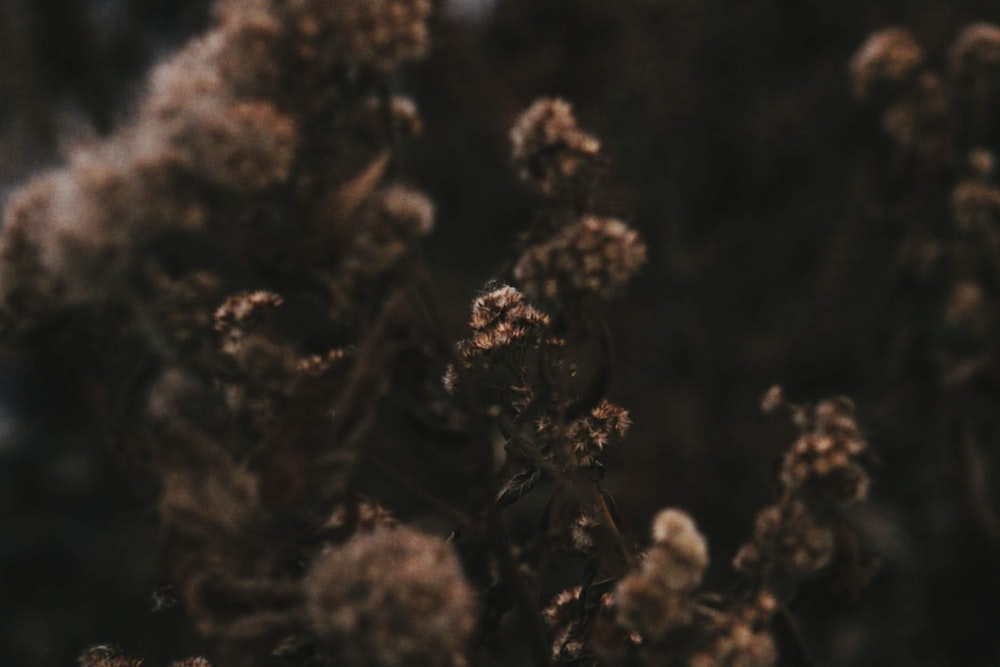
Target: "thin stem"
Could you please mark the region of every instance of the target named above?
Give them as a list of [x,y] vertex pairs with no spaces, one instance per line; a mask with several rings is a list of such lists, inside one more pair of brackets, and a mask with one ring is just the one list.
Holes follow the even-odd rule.
[[[492,451],[489,435],[490,423],[454,346],[442,340],[442,345],[459,378],[459,388],[464,394],[473,417],[473,432],[477,441],[473,446],[480,455],[479,467],[481,471],[483,493],[487,494],[485,501],[487,505],[486,514],[488,534],[503,577],[513,588],[518,615],[528,641],[533,663],[541,667],[551,664],[549,650],[537,605],[520,571],[508,533],[495,502],[499,489],[493,470]],[[415,262],[417,301],[430,321],[440,323],[444,321],[433,289],[429,289],[429,280],[422,262]]]
[[423,488],[411,478],[388,464],[370,452],[366,451],[361,453],[361,458],[385,475],[393,480],[422,501],[450,519],[460,524],[467,522],[467,515],[444,500]]

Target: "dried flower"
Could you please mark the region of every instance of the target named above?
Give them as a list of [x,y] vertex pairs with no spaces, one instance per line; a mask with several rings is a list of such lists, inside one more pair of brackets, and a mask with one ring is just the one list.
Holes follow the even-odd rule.
[[191,103],[223,98],[227,95],[227,81],[215,63],[226,55],[226,43],[220,31],[210,31],[201,37],[194,39],[179,51],[156,65],[149,75],[146,97],[142,102],[140,120],[150,122],[149,127],[155,131],[150,136],[156,133],[156,123],[172,121],[185,111]]
[[588,553],[592,551],[594,547],[594,531],[600,526],[600,522],[592,515],[588,513],[584,513],[577,516],[570,526],[570,538],[575,549],[583,553]]
[[877,89],[887,86],[898,87],[906,82],[924,62],[924,52],[910,31],[904,28],[891,27],[872,34],[852,58],[850,65],[854,95],[863,100],[869,99]]
[[[867,474],[854,463],[854,459],[866,451],[867,445],[854,416],[852,405],[841,400],[831,399],[822,402],[815,407],[813,418],[813,427],[802,434],[787,452],[782,463],[781,479],[788,489],[794,491],[812,482],[825,485],[826,490],[845,503],[863,499],[867,489]],[[844,478],[856,480],[854,484],[844,486]]]
[[976,23],[963,28],[950,50],[949,57],[951,70],[956,77],[963,78],[972,76],[980,72],[1000,69],[1000,27],[987,23]]
[[996,159],[993,151],[982,147],[978,147],[969,151],[967,159],[970,170],[975,177],[983,179],[989,178],[993,174],[996,163]]
[[406,61],[423,57],[428,47],[427,20],[433,7],[428,0],[349,0],[332,4],[325,0],[297,0],[288,4],[288,11],[301,39],[299,46],[300,56],[307,61],[317,61],[321,64],[343,62],[365,65],[388,72]]
[[219,2],[217,12],[222,29],[218,50],[213,60],[221,77],[226,80],[236,96],[277,98],[282,86],[282,77],[287,75],[282,68],[282,52],[286,36],[283,23],[276,7],[268,0],[226,1]]
[[856,461],[869,448],[855,419],[853,404],[843,397],[823,400],[810,410],[799,407],[792,407],[793,419],[802,432],[784,456],[780,470],[781,494],[776,503],[766,507],[757,514],[753,539],[743,546],[734,559],[734,568],[753,576],[799,579],[811,577],[823,572],[832,564],[839,547],[836,514],[830,509],[866,499],[870,480],[867,471]]
[[646,248],[638,233],[619,220],[588,215],[578,222],[562,229],[550,240],[527,249],[514,268],[514,275],[531,297],[553,300],[575,294],[590,293],[607,298],[620,288],[636,273],[646,260]]
[[961,281],[955,285],[945,306],[944,320],[947,325],[957,328],[976,338],[986,337],[992,328],[992,316],[993,309],[982,287],[973,281]]
[[952,214],[959,229],[968,232],[991,232],[997,229],[1000,224],[1000,189],[993,185],[975,180],[965,180],[956,185],[952,195]]
[[644,554],[640,569],[628,575],[620,581],[615,594],[617,614],[621,624],[655,641],[671,630],[690,624],[693,620],[694,606],[693,592],[700,584],[708,565],[707,543],[690,516],[681,510],[665,508],[654,518],[652,530],[654,543]]
[[563,591],[558,594],[542,612],[543,618],[550,627],[556,627],[570,620],[576,612],[576,607],[579,603],[580,596],[582,591],[581,587],[577,586]]
[[190,105],[166,128],[168,140],[179,148],[186,167],[208,182],[239,191],[253,191],[279,184],[288,178],[295,154],[297,135],[295,123],[269,103],[260,101],[232,103],[210,98]]
[[357,536],[342,546],[326,550],[316,558],[304,582],[308,609],[315,631],[331,650],[352,665],[398,666],[415,664],[432,665],[458,665],[475,624],[475,600],[452,549],[441,540],[404,527],[378,529],[372,533]]
[[513,159],[522,180],[531,185],[544,195],[553,196],[563,196],[586,184],[589,170],[600,150],[600,142],[594,137],[582,131],[578,126],[569,103],[559,98],[541,98],[533,103],[516,121],[510,133]]
[[690,625],[694,618],[694,601],[688,593],[675,591],[665,587],[660,579],[646,576],[641,572],[634,572],[624,577],[619,583],[615,591],[616,613],[618,623],[629,630],[639,632],[642,637],[654,642],[659,640],[670,631]]
[[31,327],[44,313],[53,309],[62,289],[55,277],[44,268],[40,255],[41,235],[45,235],[45,219],[51,208],[50,190],[52,177],[38,179],[30,183],[11,197],[4,212],[2,230],[0,237],[0,293],[3,305],[3,328],[5,332],[12,332]]
[[782,506],[768,506],[757,515],[753,541],[743,546],[734,559],[734,568],[745,573],[754,573],[768,565],[779,565],[786,571],[798,577],[809,577],[825,569],[833,560],[835,543],[834,534],[830,526],[820,524],[803,502],[796,500]]
[[661,578],[665,586],[672,590],[687,591],[694,590],[700,583],[709,563],[707,543],[690,516],[681,510],[673,509],[666,509],[659,512],[652,523],[653,546],[647,551],[643,566],[644,571]]
[[458,350],[464,361],[470,364],[474,362],[488,366],[505,355],[515,354],[527,347],[540,345],[549,324],[549,317],[529,304],[520,291],[508,284],[493,288],[476,298],[473,302],[469,325],[473,332],[472,336],[458,343]]
[[413,237],[426,235],[433,229],[435,214],[435,210],[431,201],[421,192],[399,185],[395,185],[387,188],[379,194],[379,203],[383,213],[387,219],[395,222],[400,228]]
[[777,606],[776,600],[766,592],[760,594],[753,603],[733,613],[724,615],[719,619],[717,627],[713,628],[711,639],[708,645],[695,653],[688,663],[690,667],[771,667],[777,663],[778,653],[773,637],[766,629]]
[[536,426],[538,433],[549,439],[563,438],[569,443],[573,464],[584,468],[596,466],[605,447],[615,438],[624,437],[631,423],[628,411],[620,406],[603,399],[590,413],[571,422],[561,431],[555,427],[555,423],[550,419],[540,419]]

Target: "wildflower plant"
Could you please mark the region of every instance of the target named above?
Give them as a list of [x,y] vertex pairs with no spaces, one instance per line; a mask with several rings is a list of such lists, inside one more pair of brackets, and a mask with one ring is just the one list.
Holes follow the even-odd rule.
[[[789,625],[799,584],[844,569],[857,576],[865,557],[840,510],[867,497],[866,443],[849,402],[838,398],[799,408],[770,393],[768,406],[787,408],[801,432],[779,465],[775,503],[763,509],[735,563],[745,585],[725,596],[705,591],[709,540],[686,511],[667,508],[656,515],[646,549],[629,533],[605,483],[604,453],[626,441],[633,419],[611,396],[614,347],[604,308],[642,269],[651,254],[640,233],[601,202],[597,185],[609,168],[600,140],[580,127],[568,101],[541,97],[517,118],[510,133],[512,167],[537,204],[510,263],[474,296],[465,335],[450,339],[418,241],[434,229],[435,207],[428,196],[403,179],[405,146],[421,128],[416,104],[396,93],[398,69],[428,53],[432,5],[426,0],[219,0],[214,27],[156,66],[132,119],[108,137],[77,149],[65,165],[33,179],[10,198],[0,233],[0,311],[6,345],[27,347],[37,331],[80,321],[102,345],[135,351],[138,362],[124,372],[114,355],[82,355],[107,432],[128,474],[152,488],[160,521],[164,575],[218,667],[371,665],[456,667],[522,659],[536,664],[771,665],[801,648],[773,627]],[[935,80],[914,81],[922,56],[903,32],[870,46],[854,65],[863,97],[883,83],[916,87],[886,125],[906,149],[930,156],[940,140]],[[429,509],[419,522],[399,519],[368,480],[374,471]],[[416,449],[461,488],[449,498],[395,462]],[[963,73],[994,59],[988,35],[972,34],[953,60]],[[142,663],[112,648],[94,647],[81,654],[81,667],[134,667]],[[990,199],[970,191],[961,198],[973,229]],[[209,667],[208,658],[176,661],[172,667]],[[515,520],[528,516],[538,529],[521,531]]]
[[[928,366],[934,379],[929,390],[941,408],[935,414],[941,436],[935,439],[943,449],[956,452],[964,481],[960,493],[965,496],[978,531],[994,543],[1000,536],[1000,525],[993,491],[981,474],[993,458],[986,443],[995,436],[989,387],[996,368],[997,281],[1000,276],[1000,237],[998,233],[1000,194],[996,181],[996,111],[1000,102],[1000,27],[980,21],[961,28],[943,55],[927,56],[913,33],[902,28],[888,28],[870,36],[853,59],[851,71],[860,102],[870,111],[882,115],[884,129],[892,140],[888,163],[881,164],[888,187],[879,192],[882,220],[895,233],[894,294],[907,310],[895,338],[896,376],[901,383],[915,376],[914,369]],[[907,68],[887,68],[880,64],[901,59],[901,49],[909,52]],[[868,93],[877,87],[884,92],[877,97]]]

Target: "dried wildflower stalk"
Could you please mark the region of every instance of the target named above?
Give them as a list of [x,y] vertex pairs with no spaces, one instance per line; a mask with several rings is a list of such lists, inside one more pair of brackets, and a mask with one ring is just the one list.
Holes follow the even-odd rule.
[[945,55],[946,67],[936,72],[925,58],[914,59],[908,75],[900,76],[877,64],[897,57],[903,40],[909,52],[921,51],[914,36],[899,29],[888,29],[871,37],[855,58],[855,85],[864,88],[883,83],[887,90],[880,98],[862,97],[883,117],[894,143],[893,167],[888,175],[894,191],[887,192],[883,204],[887,224],[900,218],[899,251],[893,278],[901,288],[892,296],[907,304],[906,324],[898,335],[894,357],[900,361],[895,371],[901,386],[913,382],[908,370],[928,364],[936,373],[935,403],[942,408],[937,416],[943,447],[956,451],[965,468],[963,491],[980,530],[994,541],[1000,540],[1000,505],[984,471],[995,465],[982,444],[996,436],[989,392],[983,390],[996,378],[997,363],[996,328],[998,320],[997,284],[1000,277],[1000,189],[996,181],[996,120],[1000,102],[1000,26],[980,22],[962,28]]
[[[867,472],[858,462],[867,450],[867,443],[861,433],[853,414],[853,406],[844,399],[827,399],[810,410],[797,406],[789,406],[802,433],[783,458],[779,475],[781,493],[777,502],[758,513],[753,540],[742,547],[734,562],[736,569],[760,578],[768,588],[780,591],[787,585],[826,572],[838,554],[853,550],[848,528],[838,518],[837,509],[867,499],[869,481]],[[772,393],[765,402],[773,409],[784,406]]]
[[[630,424],[627,411],[605,399],[610,347],[605,328],[591,325],[600,318],[596,302],[613,294],[636,272],[645,259],[645,249],[636,232],[619,221],[587,212],[588,186],[598,172],[599,141],[579,129],[566,101],[545,98],[534,103],[517,121],[511,133],[513,156],[519,175],[542,199],[541,213],[525,237],[522,253],[509,278],[516,284],[491,283],[473,303],[469,324],[472,334],[457,344],[455,359],[444,376],[444,388],[476,413],[472,421],[481,424],[484,444],[491,421],[503,436],[504,460],[497,472],[489,464],[487,486],[495,490],[485,509],[494,553],[501,575],[494,589],[514,591],[518,615],[529,639],[535,664],[580,657],[582,625],[564,626],[550,651],[538,605],[538,586],[548,576],[548,567],[574,553],[583,555],[590,563],[583,596],[590,597],[622,573],[635,556],[620,532],[611,502],[601,485],[600,456],[605,447],[624,436]],[[538,488],[550,488],[546,523],[553,532],[551,545],[533,553],[530,545],[512,545],[500,514]],[[580,357],[589,342],[596,340],[602,349],[592,378],[581,386]],[[572,512],[572,520],[563,524],[557,513]]]
[[[106,378],[108,396],[127,396],[128,425],[108,407],[109,426],[117,432],[128,427],[128,461],[149,471],[159,493],[166,569],[172,585],[198,630],[215,641],[220,665],[259,665],[294,638],[323,661],[348,660],[360,664],[459,664],[472,631],[475,605],[447,545],[401,529],[410,580],[385,581],[384,596],[399,596],[398,615],[413,614],[410,635],[373,635],[368,643],[325,642],[342,610],[319,606],[312,585],[333,588],[322,576],[329,548],[364,530],[363,504],[346,488],[363,442],[369,437],[384,376],[405,344],[406,299],[372,299],[371,295],[401,290],[399,277],[415,244],[433,225],[434,208],[422,193],[386,178],[400,139],[418,127],[414,105],[389,93],[393,69],[426,53],[429,3],[424,0],[328,2],[220,0],[216,26],[155,68],[135,118],[105,141],[79,149],[67,165],[29,183],[10,199],[0,240],[0,300],[8,340],[23,339],[69,313],[85,313],[96,329],[144,351],[141,387]],[[422,577],[451,579],[461,599],[444,638],[441,614],[428,614],[422,594],[407,598],[407,586]],[[123,659],[90,653],[89,665],[119,664]],[[372,574],[391,570],[395,564],[374,560]],[[396,529],[387,526],[376,533],[392,544]]]
[[[552,488],[546,507],[554,541],[539,553],[522,546],[517,566],[529,582],[544,582],[553,561],[562,562],[570,552],[585,556],[581,584],[563,591],[541,612],[550,643],[549,660],[563,663],[598,658],[605,664],[774,665],[780,651],[770,627],[778,613],[786,614],[798,579],[831,571],[836,550],[851,542],[849,526],[839,524],[840,536],[820,531],[830,541],[787,551],[789,540],[816,525],[831,523],[830,507],[863,498],[868,476],[853,460],[866,449],[853,418],[837,400],[820,403],[814,415],[798,408],[806,432],[786,456],[781,481],[786,491],[778,503],[760,514],[790,514],[775,525],[778,536],[760,528],[739,558],[739,567],[753,581],[753,592],[726,599],[699,590],[708,562],[708,545],[690,517],[680,510],[664,510],[653,522],[653,545],[640,555],[624,536],[610,498],[600,484],[603,448],[625,436],[631,422],[626,411],[605,398],[608,359],[599,357],[595,368],[583,367],[582,349],[595,340],[601,355],[610,355],[610,344],[594,304],[618,290],[641,267],[646,251],[636,233],[621,222],[589,213],[590,196],[580,190],[579,174],[595,175],[598,143],[577,127],[566,102],[541,99],[519,118],[512,133],[515,162],[523,179],[543,198],[539,215],[526,235],[511,277],[524,291],[507,284],[492,284],[474,301],[469,324],[473,334],[458,344],[457,359],[444,376],[446,390],[458,397],[464,391],[496,401],[482,411],[496,420],[503,437],[505,482],[494,505],[507,509],[539,488]],[[801,562],[809,548],[827,548],[811,561]],[[768,397],[772,408],[785,404],[776,390]]]
[[[0,311],[7,343],[25,345],[43,328],[80,317],[108,344],[136,350],[140,361],[125,373],[104,358],[83,363],[104,398],[99,408],[131,471],[156,491],[167,577],[196,629],[211,641],[219,667],[371,665],[456,667],[486,661],[501,638],[521,642],[536,665],[599,659],[605,664],[771,665],[779,652],[769,624],[787,606],[792,583],[830,568],[841,542],[829,507],[863,498],[868,477],[853,461],[865,448],[853,418],[835,401],[796,413],[804,431],[782,466],[782,496],[761,513],[756,533],[737,561],[753,582],[753,592],[714,601],[700,589],[709,560],[706,540],[687,513],[667,509],[654,519],[651,547],[639,554],[603,485],[603,453],[628,435],[629,413],[608,398],[613,349],[601,308],[640,271],[648,252],[637,231],[602,209],[592,187],[604,172],[600,141],[580,128],[567,101],[541,98],[520,116],[510,134],[514,167],[540,204],[508,274],[489,284],[473,302],[468,336],[455,345],[446,336],[414,244],[433,227],[434,207],[424,194],[394,180],[401,140],[420,129],[413,102],[391,95],[393,70],[427,52],[427,0],[219,0],[216,26],[157,67],[132,122],[106,140],[78,150],[67,165],[28,183],[9,201],[0,238]],[[436,442],[419,453],[438,457],[439,473],[459,469],[468,494],[461,509],[378,456],[391,431],[382,414],[403,409],[429,431],[455,435],[457,455],[442,456]],[[404,524],[361,492],[367,465],[456,524],[449,540]],[[855,66],[872,81],[910,82],[923,57],[897,34]],[[914,145],[939,101],[928,78],[894,124],[896,136]],[[98,647],[81,657],[82,667],[137,667],[141,662]],[[508,519],[540,499],[539,534],[517,535]],[[578,581],[542,611],[541,595],[569,572]],[[398,448],[419,447],[419,437],[407,432]],[[970,190],[962,199],[962,211],[984,197]],[[521,624],[517,641],[506,618],[511,610]],[[172,667],[209,667],[194,657]],[[445,366],[444,387],[427,380]]]

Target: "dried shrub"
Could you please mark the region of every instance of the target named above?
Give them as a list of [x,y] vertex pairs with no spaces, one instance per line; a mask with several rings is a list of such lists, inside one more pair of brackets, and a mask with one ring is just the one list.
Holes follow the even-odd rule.
[[[124,381],[97,358],[82,364],[126,472],[157,499],[165,577],[219,667],[485,664],[523,654],[536,663],[771,665],[800,647],[776,631],[803,585],[840,569],[860,581],[866,556],[842,511],[868,494],[867,445],[848,402],[833,398],[808,409],[786,404],[777,390],[765,397],[767,408],[789,407],[800,433],[776,472],[777,499],[759,513],[750,540],[735,559],[746,586],[726,595],[707,592],[708,540],[685,510],[663,509],[653,521],[649,548],[638,549],[604,480],[607,451],[626,443],[633,417],[613,400],[613,346],[605,308],[643,269],[650,252],[640,233],[601,198],[609,164],[600,140],[580,127],[567,100],[541,97],[517,118],[509,134],[512,166],[538,205],[511,260],[473,300],[466,338],[450,340],[418,242],[435,227],[433,200],[403,180],[403,141],[420,133],[416,104],[396,93],[398,69],[429,51],[431,3],[424,0],[325,2],[309,0],[219,0],[214,27],[156,66],[133,118],[109,136],[78,148],[66,164],[29,182],[10,199],[0,240],[0,310],[6,344],[30,348],[33,335],[66,319],[81,318],[101,342],[139,350],[143,367]],[[908,159],[937,161],[953,139],[951,88],[925,66],[924,54],[911,35],[898,29],[875,37],[852,64],[858,98],[881,105],[885,128]],[[953,207],[963,232],[987,234],[994,224],[988,165],[956,190]],[[987,337],[994,320],[973,317],[989,294],[961,282],[948,305],[948,322]],[[956,73],[992,63],[987,31],[979,30],[954,51]],[[424,457],[460,491],[447,494],[396,462]],[[141,662],[99,647],[81,657],[82,667],[138,667]],[[399,494],[427,506],[412,524],[381,505],[383,493],[405,510]],[[207,659],[190,658],[173,667],[208,667]],[[523,531],[524,515],[539,528]]]

